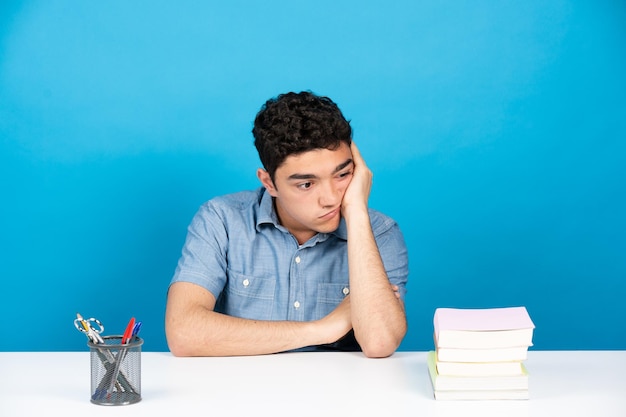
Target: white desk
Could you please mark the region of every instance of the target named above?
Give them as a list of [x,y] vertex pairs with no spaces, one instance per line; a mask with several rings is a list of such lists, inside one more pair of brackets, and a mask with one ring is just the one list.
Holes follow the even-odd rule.
[[90,403],[90,361],[88,352],[57,353],[19,352],[0,353],[0,417],[47,415],[68,417],[77,416],[157,416],[178,417],[190,415],[217,416],[358,416],[364,415],[397,417],[450,416],[496,416],[500,417],[533,416],[626,416],[626,351],[579,352],[567,351],[531,351],[525,363],[530,373],[530,401],[437,401],[433,399],[427,369],[425,352],[399,352],[387,359],[367,359],[359,353],[293,353],[253,357],[209,358],[175,358],[168,353],[142,352],[142,402],[126,406],[99,406]]

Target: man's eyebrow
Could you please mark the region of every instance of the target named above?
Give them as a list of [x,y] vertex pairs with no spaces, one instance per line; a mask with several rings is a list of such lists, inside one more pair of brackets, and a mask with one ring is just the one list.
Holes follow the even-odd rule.
[[313,179],[317,178],[317,176],[312,174],[301,174],[295,173],[297,174],[293,174],[288,177],[288,180],[298,180]]
[[[316,175],[312,174],[304,174],[296,173],[289,176],[287,180],[299,180],[314,179],[318,178]],[[334,174],[342,170],[351,164],[354,161],[351,159],[349,159],[344,162],[340,164],[333,170],[332,174]]]
[[354,161],[351,159],[349,159],[337,166],[333,172],[334,173],[336,173],[342,170],[352,163]]

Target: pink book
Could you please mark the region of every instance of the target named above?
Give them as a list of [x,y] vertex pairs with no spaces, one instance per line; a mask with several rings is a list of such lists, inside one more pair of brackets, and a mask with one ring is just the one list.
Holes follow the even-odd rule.
[[525,307],[507,307],[503,308],[477,309],[436,308],[434,324],[436,333],[439,329],[452,330],[462,330],[485,331],[533,328],[535,327]]
[[471,309],[439,308],[435,311],[434,319],[435,341],[438,347],[471,348],[504,347],[513,346],[532,346],[532,336],[534,325],[525,307],[506,307],[505,308]]

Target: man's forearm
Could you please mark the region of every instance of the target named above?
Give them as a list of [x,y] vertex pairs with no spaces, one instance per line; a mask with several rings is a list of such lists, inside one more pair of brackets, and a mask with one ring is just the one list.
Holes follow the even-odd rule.
[[179,282],[172,285],[168,292],[165,326],[168,345],[172,353],[177,356],[232,356],[270,354],[310,346],[332,343],[344,336],[352,327],[350,313],[350,300],[348,296],[329,314],[320,320],[309,322],[248,320],[214,312],[215,298],[211,293],[195,284],[184,282]]
[[372,232],[367,207],[359,210],[353,210],[345,215],[346,219],[348,232],[348,250],[352,323],[356,338],[366,356],[375,357],[385,357],[391,355],[397,348],[405,335],[407,327],[404,307],[401,300],[397,298],[388,279],[377,245]]
[[270,354],[322,343],[324,339],[320,337],[316,322],[262,321],[243,319],[222,314],[202,308],[198,308],[180,320],[170,317],[166,322],[166,327],[170,349],[175,356],[236,356]]

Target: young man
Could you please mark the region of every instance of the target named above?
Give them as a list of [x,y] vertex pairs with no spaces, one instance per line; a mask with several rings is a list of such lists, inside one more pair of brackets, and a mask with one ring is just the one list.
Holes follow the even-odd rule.
[[257,190],[217,197],[201,206],[191,223],[184,248],[169,289],[166,312],[166,335],[171,352],[177,356],[217,356],[266,354],[294,350],[338,349],[349,350],[360,349],[367,357],[387,357],[396,351],[406,332],[407,326],[403,301],[408,272],[408,257],[403,237],[396,223],[388,217],[367,207],[373,176],[351,139],[351,127],[333,101],[308,92],[283,94],[266,102],[256,117],[253,130],[255,144],[264,168],[256,171],[262,187]]

